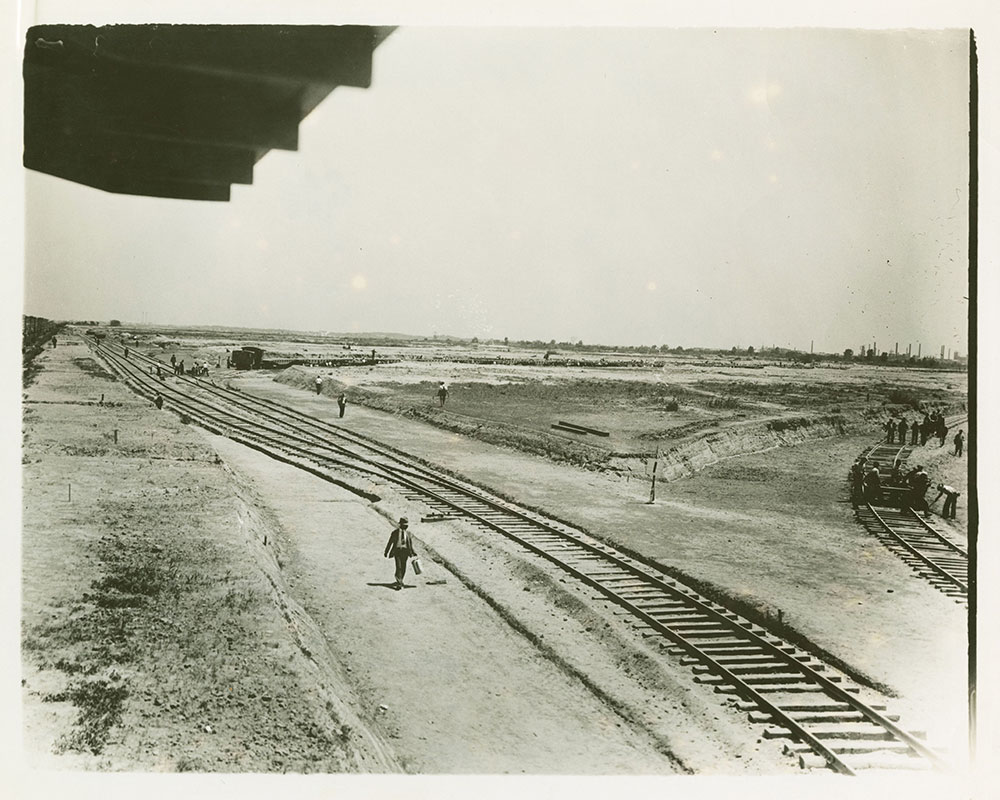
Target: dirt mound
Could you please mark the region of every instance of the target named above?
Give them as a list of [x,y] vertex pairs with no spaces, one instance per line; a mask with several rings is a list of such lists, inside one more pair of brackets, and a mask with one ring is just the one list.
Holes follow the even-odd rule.
[[[812,418],[808,417],[783,418],[739,424],[708,432],[689,441],[660,452],[658,475],[667,481],[693,474],[706,467],[737,456],[761,452],[810,440],[843,435],[851,429],[842,416],[831,415]],[[631,459],[615,459],[612,464],[623,471],[642,472],[647,469],[645,460]]]

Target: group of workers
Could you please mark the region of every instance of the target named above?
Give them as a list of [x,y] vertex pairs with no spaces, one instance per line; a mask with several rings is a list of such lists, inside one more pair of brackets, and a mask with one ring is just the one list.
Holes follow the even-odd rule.
[[951,486],[941,483],[937,484],[938,494],[929,504],[926,495],[932,481],[922,464],[903,474],[901,459],[897,458],[886,476],[880,472],[877,462],[870,462],[863,455],[852,466],[850,474],[852,506],[857,509],[861,503],[882,504],[885,499],[884,489],[892,489],[897,495],[898,505],[902,508],[910,507],[916,512],[922,512],[926,519],[931,516],[930,506],[942,497],[946,498],[941,514],[946,518],[955,519],[957,503],[960,492]]
[[890,418],[886,423],[887,443],[897,443],[904,446],[907,442],[907,432],[910,432],[910,445],[919,444],[924,446],[931,437],[937,437],[939,441],[939,446],[943,446],[948,432],[943,412],[935,411],[925,412],[922,421],[915,419],[909,424],[905,418],[898,419]]

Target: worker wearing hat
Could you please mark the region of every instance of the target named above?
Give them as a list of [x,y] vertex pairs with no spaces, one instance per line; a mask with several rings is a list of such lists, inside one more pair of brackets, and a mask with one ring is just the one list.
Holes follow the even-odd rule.
[[410,531],[407,517],[401,517],[397,526],[391,533],[383,555],[387,558],[391,557],[395,559],[395,582],[392,587],[398,591],[403,588],[403,579],[406,573],[408,559],[416,556]]

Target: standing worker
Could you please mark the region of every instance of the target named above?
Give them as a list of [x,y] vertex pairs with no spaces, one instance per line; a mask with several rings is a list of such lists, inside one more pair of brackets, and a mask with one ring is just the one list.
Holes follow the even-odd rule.
[[891,417],[886,424],[887,438],[887,443],[894,443],[894,436],[896,428],[896,424]]
[[961,429],[954,437],[954,442],[955,448],[954,455],[959,457],[963,455],[964,441],[964,433]]
[[316,392],[318,396],[321,392],[323,381],[323,377],[318,375],[315,380]]
[[344,418],[347,402],[346,394],[342,392],[338,397],[339,415],[340,418]]
[[852,507],[857,509],[863,499],[864,481],[867,458],[862,456],[852,466],[850,475],[851,481],[851,491]]
[[158,410],[162,409],[164,400],[161,393],[157,392],[153,400],[154,404]]
[[925,496],[931,480],[922,465],[917,467],[917,470],[910,479],[911,493],[910,505],[916,513],[918,511],[923,511],[925,518],[930,517],[930,510]]
[[866,502],[872,504],[881,503],[882,497],[880,474],[877,466],[873,466],[869,472],[864,476],[864,498]]
[[910,444],[915,447],[918,443],[919,430],[920,428],[918,420],[914,419],[911,425],[911,437]]
[[899,442],[902,446],[906,444],[906,437],[908,426],[905,418],[902,418],[899,422],[897,428],[899,438]]
[[413,546],[412,537],[408,529],[408,518],[401,517],[397,526],[391,533],[384,552],[386,558],[392,557],[395,561],[395,582],[392,587],[397,591],[403,588],[403,582],[406,572],[408,558],[416,556]]
[[448,393],[448,389],[446,383],[442,381],[439,385],[437,393],[438,399],[439,399],[440,407],[444,407],[446,402]]

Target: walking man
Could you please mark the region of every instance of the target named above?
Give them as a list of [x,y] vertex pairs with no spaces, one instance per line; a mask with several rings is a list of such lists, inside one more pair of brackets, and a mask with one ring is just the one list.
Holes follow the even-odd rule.
[[964,433],[961,429],[954,437],[954,442],[955,448],[954,455],[959,457],[963,455],[964,441]]
[[416,556],[413,546],[412,538],[408,528],[408,518],[401,517],[397,526],[391,533],[384,552],[386,558],[392,557],[395,561],[395,582],[392,587],[397,591],[403,588],[403,582],[406,572],[408,558]]
[[339,408],[339,417],[342,418],[344,417],[347,403],[346,393],[340,393],[337,401]]
[[437,394],[440,403],[440,407],[444,407],[447,399],[448,391],[447,385],[443,382],[441,382],[438,389]]

